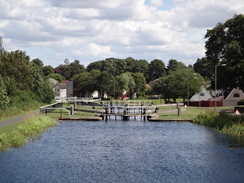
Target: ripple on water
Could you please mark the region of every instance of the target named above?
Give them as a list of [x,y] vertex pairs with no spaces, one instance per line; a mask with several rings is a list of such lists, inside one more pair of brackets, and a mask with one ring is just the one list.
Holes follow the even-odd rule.
[[53,128],[44,134],[42,138],[29,143],[24,147],[6,152],[0,152],[0,171],[1,177],[0,182],[104,182],[108,183],[121,182],[136,182],[140,183],[147,182],[235,182],[242,182],[244,178],[243,172],[244,168],[244,148],[232,149],[228,148],[230,144],[229,136],[221,135],[203,126],[196,125],[189,123],[159,123],[136,121],[122,122],[124,121],[109,121],[107,122],[61,122],[59,126]]

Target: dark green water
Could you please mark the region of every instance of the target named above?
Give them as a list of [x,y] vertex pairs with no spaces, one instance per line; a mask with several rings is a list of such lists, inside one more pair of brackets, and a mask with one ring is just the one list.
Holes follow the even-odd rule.
[[180,182],[207,182],[211,183],[216,182],[228,182],[233,183],[244,182],[244,147],[240,148],[237,142],[243,139],[236,139],[226,135],[222,135],[203,126],[196,125],[189,123],[165,123],[134,121],[123,122],[123,121],[106,121],[101,122],[62,122],[56,127],[45,133],[41,138],[31,142],[28,142],[26,146],[6,152],[0,152],[0,183],[31,183],[35,182],[45,183],[70,182],[107,183],[145,183]]

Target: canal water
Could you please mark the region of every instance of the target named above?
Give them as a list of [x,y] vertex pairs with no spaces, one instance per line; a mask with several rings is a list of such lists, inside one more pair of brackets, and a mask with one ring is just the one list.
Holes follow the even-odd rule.
[[180,183],[184,182],[195,183],[244,183],[244,152],[243,143],[243,139],[220,134],[206,127],[189,123],[157,122],[129,121],[111,121],[93,122],[62,122],[57,126],[44,133],[42,137],[33,141],[27,143],[24,147],[13,149],[7,152],[0,152],[0,183],[7,183],[96,183]]

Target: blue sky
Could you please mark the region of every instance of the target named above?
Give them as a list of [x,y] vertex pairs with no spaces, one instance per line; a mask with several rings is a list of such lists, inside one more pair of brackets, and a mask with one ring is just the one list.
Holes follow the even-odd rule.
[[122,59],[129,57],[136,59],[145,59],[149,62],[155,59],[161,59],[166,65],[170,59],[175,59],[181,61],[187,65],[195,63],[197,59],[205,56],[205,51],[204,47],[205,43],[204,36],[207,30],[212,28],[219,22],[224,22],[228,19],[232,18],[234,14],[239,14],[244,12],[244,5],[243,0],[145,0],[105,0],[101,1],[97,0],[10,0],[6,1],[0,1],[0,35],[3,39],[3,46],[6,51],[24,50],[32,59],[38,58],[42,60],[45,65],[50,65],[54,67],[64,63],[66,58],[71,62],[77,59],[82,65],[86,66],[91,62],[113,57]]
[[[164,1],[160,0],[156,0],[154,1],[155,5],[158,4],[157,9],[160,10],[169,10],[175,7],[174,4],[175,3],[171,1],[173,0],[162,0]],[[150,6],[154,3],[150,0],[145,0],[144,3],[145,5]]]

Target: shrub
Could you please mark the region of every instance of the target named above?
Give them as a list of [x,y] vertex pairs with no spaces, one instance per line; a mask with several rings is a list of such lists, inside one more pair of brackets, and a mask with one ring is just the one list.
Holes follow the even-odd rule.
[[206,114],[201,114],[199,115],[195,118],[193,120],[194,123],[208,126],[212,127],[225,133],[230,133],[238,135],[244,135],[244,115],[240,115],[238,116],[229,114],[224,112],[220,112],[219,114],[213,111],[209,112],[204,113]]
[[244,99],[243,99],[239,101],[238,101],[237,105],[244,105]]

